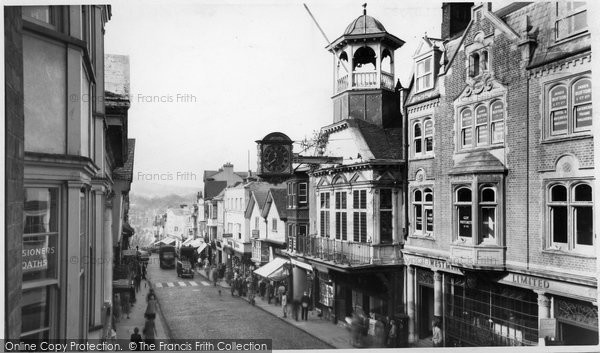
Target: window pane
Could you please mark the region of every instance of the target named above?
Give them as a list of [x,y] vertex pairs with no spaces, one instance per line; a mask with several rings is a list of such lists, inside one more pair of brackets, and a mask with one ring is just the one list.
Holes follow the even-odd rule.
[[366,212],[361,212],[360,215],[360,233],[361,231],[360,240],[361,242],[366,243],[367,241],[367,225]]
[[457,206],[458,213],[459,231],[459,237],[472,237],[472,228],[471,205],[467,206]]
[[551,113],[551,134],[562,134],[567,132],[568,120],[567,113],[567,109],[558,110]]
[[431,152],[433,149],[433,141],[432,137],[427,137],[426,139],[425,137],[425,142],[426,152]]
[[23,282],[44,279],[57,278],[57,268],[58,264],[57,259],[58,252],[57,235],[54,234],[50,235],[46,235],[24,236],[23,240],[22,259],[22,268]]
[[471,126],[472,122],[472,110],[470,109],[466,109],[462,111],[461,118],[461,126],[463,127],[467,127]]
[[593,245],[593,220],[592,207],[575,207],[576,238],[576,245]]
[[415,139],[414,142],[415,153],[421,153],[422,151],[421,139],[419,138],[420,139]]
[[50,6],[23,6],[22,8],[23,16],[30,17],[45,23],[51,23],[51,10]]
[[392,207],[392,190],[390,189],[381,189],[380,192],[380,208],[383,209],[391,209]]
[[575,129],[587,128],[592,126],[592,104],[585,104],[576,107],[574,111],[575,119]]
[[392,237],[392,211],[380,211],[380,243],[384,244],[387,243],[392,243],[393,238]]
[[555,206],[551,208],[551,218],[552,238],[553,242],[558,243],[567,243],[567,234],[568,230],[567,225],[567,206]]
[[341,214],[341,234],[342,240],[346,241],[347,239],[347,215],[345,212]]
[[433,202],[433,194],[431,190],[432,189],[426,189],[424,190],[425,196],[425,202]]
[[49,327],[50,305],[50,288],[45,287],[23,291],[21,304],[22,322],[21,332],[24,333]]
[[362,209],[366,209],[366,190],[361,190],[360,193],[361,200],[360,203],[360,208]]
[[492,142],[494,143],[503,142],[504,140],[504,123],[502,122],[496,122],[492,123]]
[[414,200],[415,202],[419,202],[422,201],[422,192],[420,190],[416,190],[414,193]]
[[471,202],[471,190],[467,188],[460,188],[457,193],[457,201],[460,202]]
[[426,59],[424,62],[424,72],[429,72],[431,69],[431,59]]
[[423,228],[422,223],[422,206],[420,205],[418,205],[414,207],[415,213],[415,230],[420,231],[422,231]]
[[578,185],[575,189],[575,201],[592,201],[592,189],[589,185],[585,184],[581,184],[583,185]]
[[426,209],[425,208],[426,227],[426,231],[429,232],[433,232],[433,210],[430,208]]
[[567,200],[567,188],[561,185],[557,185],[551,188],[551,201],[561,201],[566,202]]
[[495,202],[495,193],[494,189],[490,188],[484,188],[481,193],[481,202]]
[[420,137],[421,135],[421,125],[417,123],[417,124],[414,125],[414,136],[416,137]]
[[489,238],[495,238],[495,207],[486,207],[481,209],[481,213],[482,221],[481,219],[482,225],[481,234],[484,239]]
[[573,15],[572,24],[573,32],[577,32],[586,28],[587,26],[587,12],[585,11],[580,13]]
[[468,146],[470,146],[472,143],[472,128],[464,128],[462,131],[462,135],[461,139],[462,145],[463,147]]
[[58,190],[55,188],[25,188],[24,213],[24,234],[51,232],[58,232]]
[[488,138],[488,132],[487,125],[482,125],[477,127],[477,143],[478,145],[482,145],[487,144]]

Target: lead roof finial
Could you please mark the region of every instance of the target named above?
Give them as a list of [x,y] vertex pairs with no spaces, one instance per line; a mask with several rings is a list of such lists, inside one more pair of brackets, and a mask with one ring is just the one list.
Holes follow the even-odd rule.
[[366,15],[367,13],[366,6],[367,8],[367,3],[365,3],[362,5],[363,9],[363,14]]

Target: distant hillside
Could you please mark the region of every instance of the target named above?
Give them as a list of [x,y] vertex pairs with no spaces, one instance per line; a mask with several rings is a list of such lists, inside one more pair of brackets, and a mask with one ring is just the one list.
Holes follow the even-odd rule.
[[196,193],[191,193],[185,196],[173,194],[164,196],[155,196],[147,197],[142,195],[138,195],[134,193],[130,193],[130,201],[132,209],[136,209],[141,210],[145,209],[149,210],[154,209],[165,209],[169,207],[177,207],[182,204],[186,204],[190,206],[196,201]]
[[174,195],[186,196],[191,194],[195,194],[199,191],[203,190],[202,184],[200,182],[197,186],[191,185],[183,185],[161,184],[138,180],[134,180],[132,184],[130,193],[139,196],[143,196],[147,198]]

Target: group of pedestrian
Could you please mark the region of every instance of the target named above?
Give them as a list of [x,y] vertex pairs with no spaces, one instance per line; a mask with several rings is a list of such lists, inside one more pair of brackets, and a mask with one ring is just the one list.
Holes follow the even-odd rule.
[[371,313],[368,318],[361,308],[356,308],[350,317],[346,318],[351,334],[350,343],[356,347],[361,347],[370,346],[376,348],[396,348],[398,344],[398,339],[399,331],[398,322],[388,317],[378,317],[375,313]]
[[[155,322],[157,306],[157,299],[153,289],[150,289],[148,293],[146,298],[147,306],[144,316],[146,320],[143,328],[142,332],[144,336],[144,342],[148,344],[152,344],[155,342],[156,334],[156,327]],[[137,350],[141,350],[142,335],[140,335],[138,327],[134,327],[134,332],[131,336],[129,341],[137,343]]]

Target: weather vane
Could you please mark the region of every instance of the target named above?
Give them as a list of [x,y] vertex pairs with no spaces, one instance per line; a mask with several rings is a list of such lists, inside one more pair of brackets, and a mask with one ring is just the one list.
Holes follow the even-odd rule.
[[361,6],[363,7],[363,12],[365,16],[367,13],[366,6],[367,8],[367,3],[365,3]]

